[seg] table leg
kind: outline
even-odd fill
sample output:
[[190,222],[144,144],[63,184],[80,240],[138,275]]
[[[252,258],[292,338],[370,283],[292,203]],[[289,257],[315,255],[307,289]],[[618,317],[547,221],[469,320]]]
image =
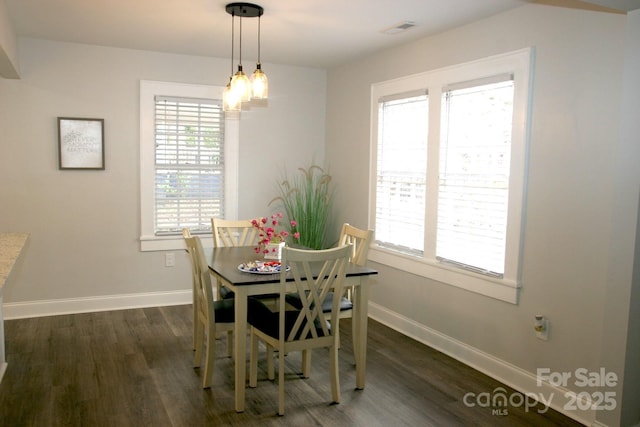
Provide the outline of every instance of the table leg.
[[366,366],[368,309],[368,277],[362,276],[360,285],[355,287],[355,304],[356,302],[354,317],[352,320],[356,322],[356,335],[354,338],[357,348],[356,355],[356,389],[364,389],[365,383]]
[[235,291],[235,358],[235,406],[236,412],[243,412],[245,408],[246,367],[246,348],[247,326],[247,301],[248,297],[246,293],[236,288]]

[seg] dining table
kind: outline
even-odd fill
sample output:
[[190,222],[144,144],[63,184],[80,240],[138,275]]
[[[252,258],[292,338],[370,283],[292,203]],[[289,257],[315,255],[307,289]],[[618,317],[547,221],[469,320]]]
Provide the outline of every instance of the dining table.
[[[256,253],[253,246],[241,246],[239,247],[221,247],[204,249],[207,258],[210,271],[214,277],[218,279],[218,283],[224,285],[234,292],[235,303],[234,346],[235,368],[235,408],[237,412],[243,412],[245,408],[245,399],[247,352],[247,303],[250,296],[280,293],[280,273],[262,274],[255,272],[243,271],[242,265],[259,259],[261,255]],[[346,278],[344,282],[344,288],[353,287],[353,320],[355,328],[353,339],[356,370],[356,389],[363,389],[365,385],[367,338],[368,301],[369,295],[369,277],[378,273],[369,267],[349,263],[346,270]],[[286,290],[294,291],[294,284],[291,280],[291,288]]]

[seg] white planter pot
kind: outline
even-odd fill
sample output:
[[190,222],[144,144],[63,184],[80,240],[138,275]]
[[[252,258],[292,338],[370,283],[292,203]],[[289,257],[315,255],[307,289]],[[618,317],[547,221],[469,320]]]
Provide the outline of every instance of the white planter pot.
[[280,260],[282,256],[282,249],[285,245],[285,242],[281,242],[279,243],[271,243],[265,246],[266,253],[264,254],[264,258],[267,259],[273,259]]

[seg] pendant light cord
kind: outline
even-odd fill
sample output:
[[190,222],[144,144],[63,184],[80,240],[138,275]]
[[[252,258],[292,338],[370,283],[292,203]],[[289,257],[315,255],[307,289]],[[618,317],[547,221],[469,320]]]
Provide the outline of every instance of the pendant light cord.
[[239,48],[239,67],[242,67],[242,15],[240,15],[240,19],[239,20],[240,24],[240,28],[239,43],[240,41]]
[[229,75],[233,76],[234,72],[234,66],[233,62],[234,54],[234,47],[235,41],[234,43],[235,29],[235,14],[232,13],[232,40],[231,59],[231,74]]

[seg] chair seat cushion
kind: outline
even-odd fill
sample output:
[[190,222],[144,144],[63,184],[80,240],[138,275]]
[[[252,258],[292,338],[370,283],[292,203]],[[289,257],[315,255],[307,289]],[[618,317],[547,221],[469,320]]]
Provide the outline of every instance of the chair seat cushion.
[[233,323],[235,314],[234,305],[234,299],[221,299],[223,300],[214,301],[215,319],[216,323]]
[[[249,324],[270,336],[277,339],[279,338],[279,311],[273,311],[265,304],[258,299],[250,298],[248,301],[248,320]],[[301,310],[293,309],[285,311],[285,337],[290,334]],[[324,336],[321,325],[317,319],[315,325],[318,337]],[[301,332],[304,327],[304,323],[295,339],[301,340]],[[331,331],[329,322],[323,320],[329,333]],[[311,332],[309,332],[306,338],[311,338]]]
[[[302,302],[298,293],[294,293],[286,295],[286,301],[291,305],[301,310],[302,306]],[[322,311],[325,313],[330,313],[332,308],[333,292],[328,292],[322,305]],[[353,303],[345,297],[342,297],[340,303],[340,311],[349,310],[353,308]]]
[[232,291],[227,287],[223,285],[220,285],[219,289],[220,295],[223,299],[227,299],[234,298],[235,295],[233,291]]

